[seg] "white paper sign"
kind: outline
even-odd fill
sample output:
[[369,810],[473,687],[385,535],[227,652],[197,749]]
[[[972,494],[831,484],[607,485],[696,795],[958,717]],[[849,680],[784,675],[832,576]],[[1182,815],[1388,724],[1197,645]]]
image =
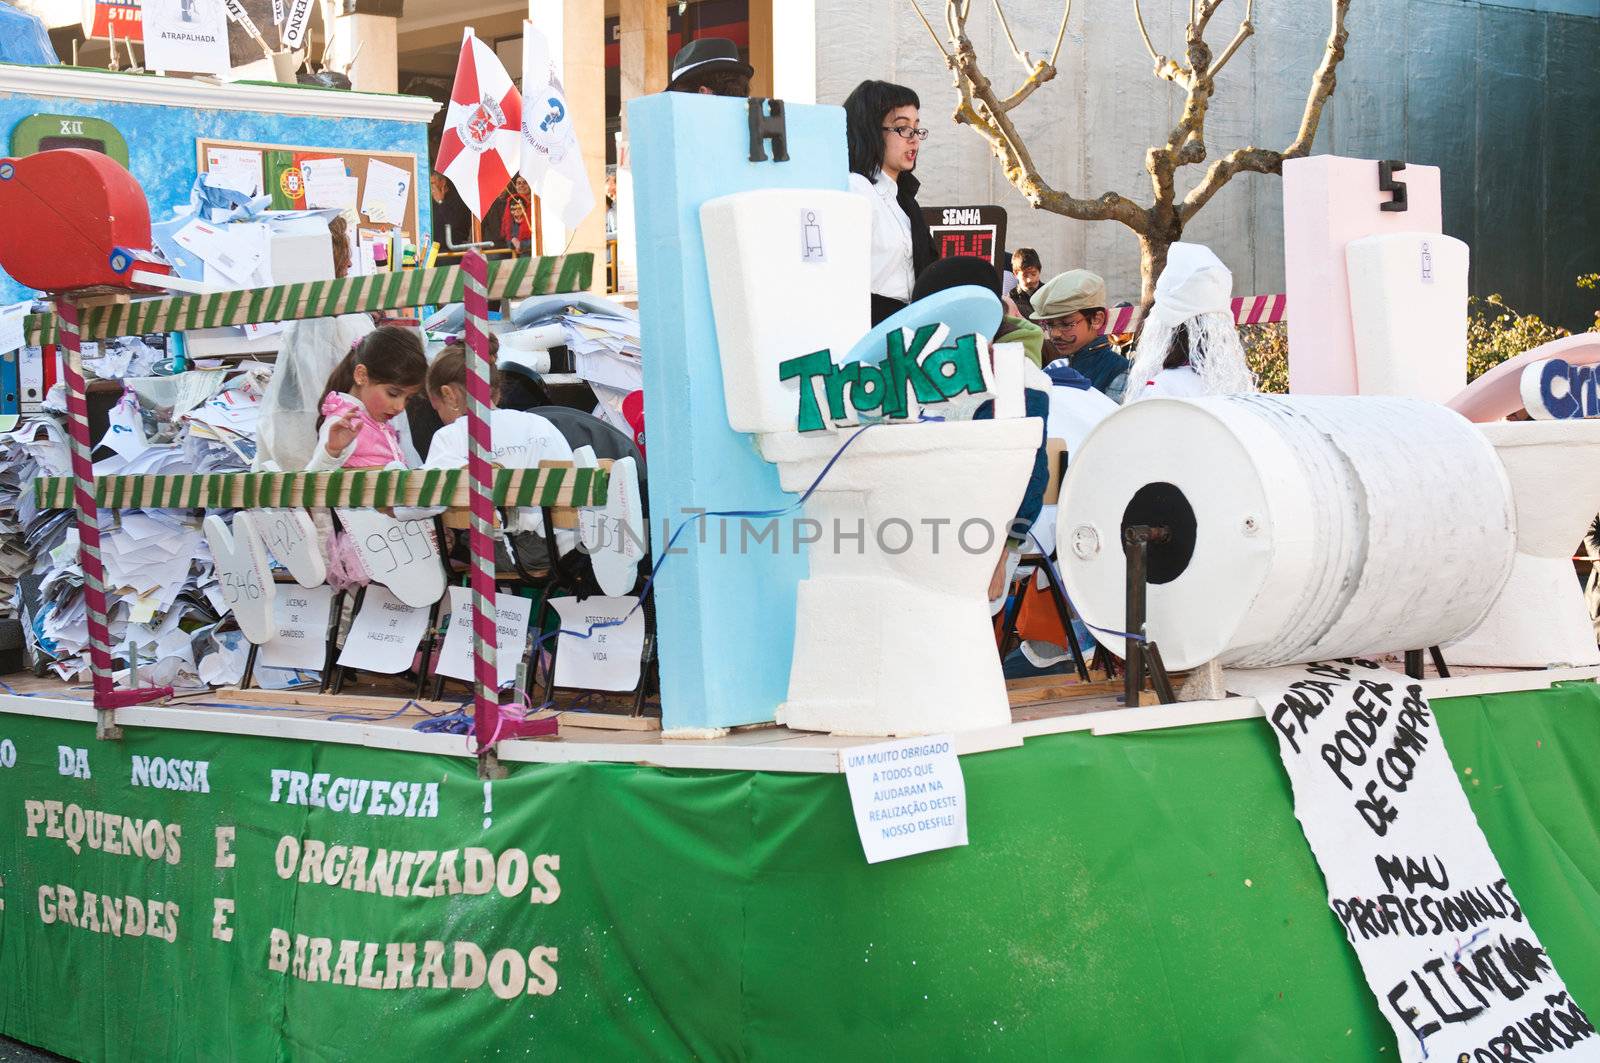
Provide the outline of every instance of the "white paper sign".
[[1358,662],[1227,673],[1228,689],[1257,696],[1278,739],[1300,823],[1326,880],[1331,908],[1345,929],[1380,1009],[1396,1034],[1402,1060],[1433,1063],[1524,1058],[1502,1054],[1508,1033],[1541,1046],[1538,1059],[1600,1059],[1600,1040],[1580,1014],[1519,905],[1471,810],[1420,684],[1403,675]]
[[101,440],[100,445],[111,449],[124,458],[131,460],[143,453],[150,447],[145,431],[138,397],[126,387],[117,404],[109,411],[107,432]]
[[208,516],[203,523],[203,531],[214,560],[222,595],[245,637],[252,643],[261,644],[269,640],[274,632],[272,621],[275,585],[271,578],[266,553],[248,514],[241,511],[235,515],[232,529],[217,515]]
[[[592,596],[581,601],[572,597],[552,598],[549,603],[559,613],[562,632],[559,636],[555,668],[555,686],[597,690],[631,690],[638,685],[645,629],[643,609],[635,609],[637,598]],[[587,638],[580,637],[599,624],[615,625],[595,628]]]
[[24,347],[25,335],[25,320],[33,302],[29,300],[0,307],[0,354]]
[[281,588],[274,605],[275,636],[261,646],[258,661],[261,666],[321,671],[325,660],[327,635],[334,591],[329,585],[310,588]]
[[367,587],[361,608],[353,621],[338,659],[340,665],[368,672],[396,674],[410,667],[428,623],[429,609],[410,606],[399,600],[385,587],[373,583]]
[[313,0],[291,0],[286,14],[282,22],[282,41],[284,46],[291,50],[297,50],[304,44],[309,26]]
[[[530,599],[501,592],[496,599],[497,627],[496,652],[496,668],[499,685],[503,687],[515,682],[517,668],[527,653],[528,633],[534,602]],[[475,681],[472,655],[471,588],[450,587],[451,612],[443,646],[435,668],[437,674],[470,682]]]
[[223,75],[230,73],[231,67],[227,38],[226,15],[223,0],[146,0],[142,7],[145,68],[153,70],[176,70]]
[[365,184],[362,195],[361,210],[372,222],[384,224],[399,224],[404,220],[408,194],[411,181],[411,172],[376,159],[370,159],[367,165]]
[[216,183],[252,197],[259,196],[263,190],[263,156],[261,151],[253,149],[221,147],[206,147],[207,172]]
[[401,520],[376,510],[337,508],[336,512],[373,580],[386,586],[402,601],[414,606],[431,606],[444,595],[446,580],[430,520]]
[[933,735],[853,747],[842,751],[855,819],[868,864],[968,844],[964,778],[949,735]]

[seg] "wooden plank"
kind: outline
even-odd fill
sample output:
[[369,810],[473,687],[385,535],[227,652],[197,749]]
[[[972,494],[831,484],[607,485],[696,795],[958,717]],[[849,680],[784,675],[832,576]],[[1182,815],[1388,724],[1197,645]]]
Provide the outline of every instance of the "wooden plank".
[[1058,677],[1048,677],[1058,680],[1053,684],[1008,690],[1009,705],[1015,708],[1077,698],[1098,697],[1121,692],[1121,680],[1108,680],[1085,682],[1077,681],[1067,682]]
[[[82,307],[79,336],[86,341],[149,333],[294,320],[426,305],[443,305],[463,301],[465,276],[460,265],[343,277],[325,281],[136,300],[123,303]],[[489,299],[516,299],[528,296],[587,290],[593,270],[593,253],[586,253],[489,261]],[[33,345],[57,343],[57,321],[55,313],[30,314],[25,321],[26,343]]]
[[173,699],[174,703],[185,701],[226,703],[269,706],[277,708],[299,707],[331,714],[348,713],[394,713],[409,701],[415,701],[410,710],[420,717],[426,714],[447,714],[463,709],[465,702],[413,699],[397,696],[325,694],[310,691],[246,689],[223,687],[207,693]]
[[577,728],[607,730],[659,732],[661,728],[661,720],[656,717],[642,716],[638,717],[614,714],[574,711],[563,711],[558,714],[562,728]]
[[[362,508],[468,506],[470,491],[466,468],[445,470],[342,470],[318,473],[237,473],[221,474],[105,476],[94,480],[95,502],[104,509],[171,508],[246,509],[339,506]],[[547,462],[534,469],[501,469],[496,472],[494,498],[497,505],[571,507],[601,505],[605,503],[611,462],[603,459],[595,469],[577,469],[569,462]],[[73,508],[77,481],[70,477],[45,477],[35,480],[35,500],[40,509]]]

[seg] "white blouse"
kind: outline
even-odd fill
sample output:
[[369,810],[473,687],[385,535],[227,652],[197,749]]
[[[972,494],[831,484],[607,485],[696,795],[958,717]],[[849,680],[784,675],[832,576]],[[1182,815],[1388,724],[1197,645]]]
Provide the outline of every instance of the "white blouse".
[[911,222],[897,199],[899,189],[896,181],[880,171],[874,181],[852,172],[849,176],[849,189],[866,197],[872,205],[871,293],[909,302],[914,284],[913,250]]

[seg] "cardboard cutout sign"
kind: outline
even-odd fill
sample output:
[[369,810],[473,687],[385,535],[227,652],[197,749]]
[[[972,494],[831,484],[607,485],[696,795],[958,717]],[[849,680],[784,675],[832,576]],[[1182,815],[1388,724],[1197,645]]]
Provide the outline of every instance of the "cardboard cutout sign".
[[224,601],[236,620],[240,630],[252,644],[266,643],[276,632],[273,612],[275,585],[271,579],[266,551],[249,513],[240,512],[235,515],[232,531],[220,516],[212,515],[204,519],[203,530],[213,557]]
[[376,510],[338,508],[338,515],[373,580],[389,588],[401,602],[414,607],[430,607],[444,595],[446,581],[433,531],[429,522],[418,520],[402,521]]
[[273,557],[284,566],[302,587],[313,588],[322,585],[326,578],[326,563],[317,544],[316,528],[309,514],[302,510],[280,509],[264,509],[253,515],[252,520]]
[[596,579],[605,595],[616,596],[628,594],[637,582],[639,564],[645,558],[647,529],[642,511],[636,461],[631,456],[613,462],[606,505],[586,508],[580,512],[579,534],[582,545],[589,555]]

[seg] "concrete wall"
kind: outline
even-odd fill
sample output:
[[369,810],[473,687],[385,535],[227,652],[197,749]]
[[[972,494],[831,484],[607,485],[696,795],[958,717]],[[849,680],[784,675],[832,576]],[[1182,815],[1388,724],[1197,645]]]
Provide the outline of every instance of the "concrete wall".
[[[1590,160],[1600,137],[1600,0],[1354,0],[1349,21],[1350,39],[1336,94],[1324,114],[1314,150],[1368,158],[1399,158],[1443,168],[1445,229],[1473,247],[1473,293],[1502,292],[1513,305],[1580,328],[1590,323],[1596,299],[1572,284],[1579,273],[1600,271],[1600,202]],[[1138,297],[1137,244],[1129,231],[1111,222],[1082,223],[1031,210],[1006,182],[980,136],[949,121],[956,98],[948,70],[907,0],[817,0],[817,102],[840,102],[860,79],[875,76],[913,86],[923,100],[924,122],[934,130],[919,165],[924,204],[998,203],[1010,211],[1009,244],[1038,246],[1048,273],[1080,265],[1103,272],[1114,299]],[[1149,145],[1162,142],[1181,111],[1182,90],[1154,79],[1127,0],[1076,0],[1059,76],[1014,113],[1044,176],[1056,187],[1085,196],[1116,190],[1145,203],[1152,197],[1142,158]],[[1291,140],[1328,30],[1326,0],[1266,0],[1255,5],[1257,32],[1221,75],[1207,127],[1212,157],[1245,143],[1283,148]],[[1278,292],[1283,286],[1281,195],[1277,176],[1238,176],[1198,216],[1186,235],[1213,246],[1236,274],[1236,294]],[[973,4],[971,30],[988,74],[1008,92],[1021,75],[988,4]],[[1045,53],[1054,39],[1061,0],[1011,0],[1005,7],[1023,49]],[[1143,0],[1147,22],[1159,50],[1179,52],[1187,0]],[[1212,47],[1220,52],[1236,26],[1244,0],[1231,0],[1213,23]],[[942,0],[921,0],[936,27],[942,25]],[[1184,190],[1198,180],[1203,166],[1183,170]]]

